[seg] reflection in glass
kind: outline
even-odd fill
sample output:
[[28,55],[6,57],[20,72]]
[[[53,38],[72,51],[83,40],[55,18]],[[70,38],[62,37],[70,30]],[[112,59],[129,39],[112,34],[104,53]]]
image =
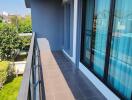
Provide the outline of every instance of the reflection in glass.
[[93,12],[94,8],[94,0],[87,0],[86,3],[86,10],[85,8],[86,12],[85,23],[85,27],[83,31],[84,33],[84,45],[83,58],[83,62],[87,64],[91,63],[90,62],[90,45],[91,41],[90,43],[91,39],[92,27],[93,18],[93,14],[94,10]]
[[93,68],[96,74],[97,74],[101,77],[103,78],[104,72],[105,56],[106,48],[107,36],[108,30],[109,20],[110,4],[110,0],[95,0],[95,7],[94,22],[93,26],[94,28],[94,35],[95,33],[94,37],[95,41],[94,48],[92,49],[94,53],[93,56]]
[[129,99],[131,99],[132,89],[132,8],[131,3],[132,5],[132,0],[116,0],[115,12],[114,19],[114,24],[113,31],[112,42],[111,49],[110,64],[108,80],[109,84],[112,86],[126,98]]

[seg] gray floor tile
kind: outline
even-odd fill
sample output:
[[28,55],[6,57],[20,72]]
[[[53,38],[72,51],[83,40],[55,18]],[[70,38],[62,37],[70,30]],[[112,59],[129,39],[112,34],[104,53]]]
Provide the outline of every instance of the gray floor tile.
[[62,72],[64,77],[67,82],[67,83],[73,94],[76,100],[106,100],[106,99],[96,88],[86,77],[80,70],[76,69],[75,65],[60,51],[55,51],[57,52],[53,52],[54,58],[55,56],[56,61],[58,64],[60,68],[61,72]]

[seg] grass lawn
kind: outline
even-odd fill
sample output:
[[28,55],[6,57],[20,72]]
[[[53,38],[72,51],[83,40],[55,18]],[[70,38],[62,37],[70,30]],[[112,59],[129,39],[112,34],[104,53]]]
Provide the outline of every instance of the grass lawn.
[[21,84],[22,76],[20,76],[15,78],[12,80],[12,81],[5,84],[4,83],[4,87],[0,90],[0,100],[16,100],[18,95],[19,89]]

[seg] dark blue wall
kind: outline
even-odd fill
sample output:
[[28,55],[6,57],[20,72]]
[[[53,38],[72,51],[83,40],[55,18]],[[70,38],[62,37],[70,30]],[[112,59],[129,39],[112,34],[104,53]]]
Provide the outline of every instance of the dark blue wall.
[[64,30],[64,18],[62,1],[60,0],[55,1],[57,0],[48,1],[48,0],[47,1],[31,2],[31,9],[32,17],[33,31],[37,33],[38,34],[44,34],[42,35],[48,39],[52,50],[61,50],[63,48]]
[[64,4],[64,49],[71,57],[73,53],[73,21],[74,7],[74,0],[72,0],[69,2]]

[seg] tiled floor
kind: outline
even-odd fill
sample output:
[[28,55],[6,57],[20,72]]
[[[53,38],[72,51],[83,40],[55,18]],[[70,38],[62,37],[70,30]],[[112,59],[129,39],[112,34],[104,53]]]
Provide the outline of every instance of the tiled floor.
[[40,38],[39,37],[38,42],[40,50],[41,63],[42,65],[43,77],[45,92],[45,99],[48,100],[106,100],[105,98],[93,85],[83,74],[80,70],[76,69],[76,68],[72,62],[60,51],[55,52],[51,52],[49,44],[47,40],[48,39]]
[[55,56],[56,61],[58,64],[61,71],[62,72],[65,79],[69,87],[72,92],[73,95],[76,100],[106,100],[105,98],[96,88],[84,75],[80,70],[76,69],[74,65],[62,52],[58,51],[57,52],[53,52],[54,58]]

